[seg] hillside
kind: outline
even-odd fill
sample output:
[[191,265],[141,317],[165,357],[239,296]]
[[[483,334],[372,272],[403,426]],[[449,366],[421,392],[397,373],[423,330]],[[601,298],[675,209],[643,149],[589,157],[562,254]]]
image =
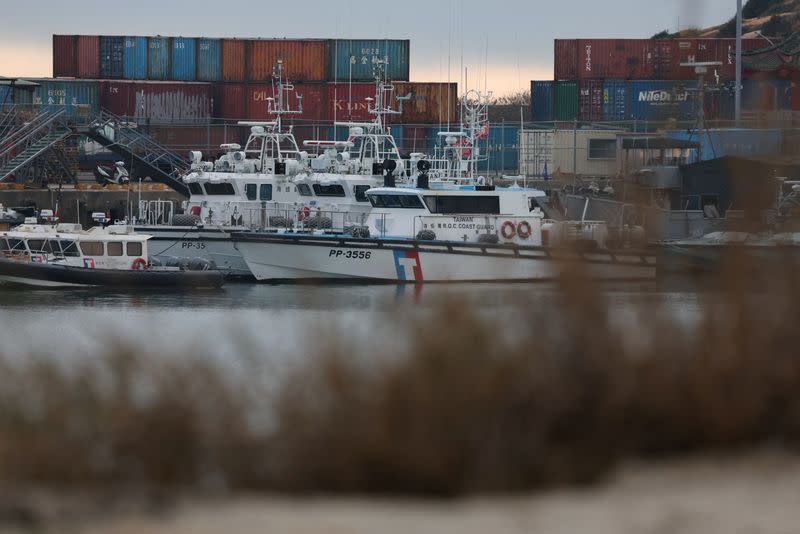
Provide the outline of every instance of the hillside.
[[[743,33],[745,36],[759,32],[770,38],[782,38],[794,32],[800,32],[800,0],[748,0],[743,9]],[[661,37],[735,37],[735,12],[732,18],[723,24],[703,29],[688,29],[676,34],[671,34],[665,31],[656,36]]]

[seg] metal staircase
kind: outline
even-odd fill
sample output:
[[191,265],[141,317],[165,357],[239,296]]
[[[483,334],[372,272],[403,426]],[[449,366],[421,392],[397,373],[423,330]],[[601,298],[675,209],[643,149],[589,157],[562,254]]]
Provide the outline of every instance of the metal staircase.
[[163,183],[185,196],[189,196],[188,188],[181,178],[191,167],[188,162],[137,129],[137,125],[110,113],[103,111],[90,124],[79,128],[79,132],[84,134],[116,154],[140,176],[149,176],[153,181]]
[[[62,110],[38,114],[29,120],[21,123],[16,116],[6,117],[3,123],[5,134],[0,140],[0,182],[28,166],[49,150],[72,134],[72,130],[67,126],[62,117],[66,111]],[[13,109],[9,114],[14,113]]]

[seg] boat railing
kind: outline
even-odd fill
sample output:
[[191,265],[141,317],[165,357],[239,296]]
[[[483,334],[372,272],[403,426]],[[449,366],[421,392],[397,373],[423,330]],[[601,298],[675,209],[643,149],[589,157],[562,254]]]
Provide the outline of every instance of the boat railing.
[[350,233],[354,227],[362,227],[366,225],[367,213],[355,213],[347,211],[338,211],[315,209],[302,206],[289,208],[278,206],[265,205],[258,208],[253,207],[242,210],[236,220],[236,226],[245,227],[255,230],[282,230],[307,231],[320,231],[336,233]]
[[171,225],[173,223],[174,209],[174,205],[172,201],[166,200],[147,200],[139,202],[139,222],[151,226]]

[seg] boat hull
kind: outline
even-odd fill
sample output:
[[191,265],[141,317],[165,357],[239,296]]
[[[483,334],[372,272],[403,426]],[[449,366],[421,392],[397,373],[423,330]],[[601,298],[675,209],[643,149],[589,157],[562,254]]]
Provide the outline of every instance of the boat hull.
[[37,287],[98,287],[181,289],[196,288],[216,288],[221,286],[223,282],[222,274],[217,271],[149,271],[94,269],[55,264],[37,263],[0,259],[0,282]]
[[457,242],[428,242],[412,240],[356,239],[304,236],[233,234],[237,247],[254,276],[260,281],[303,280],[357,280],[407,283],[436,282],[542,281],[557,279],[565,270],[576,268],[591,278],[599,280],[651,280],[655,278],[655,256],[646,251],[579,251],[568,249],[461,243]]

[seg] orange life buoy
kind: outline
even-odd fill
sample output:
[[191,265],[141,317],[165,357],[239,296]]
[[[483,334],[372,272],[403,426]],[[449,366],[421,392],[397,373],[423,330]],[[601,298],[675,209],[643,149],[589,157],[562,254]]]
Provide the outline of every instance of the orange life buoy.
[[509,221],[505,221],[501,226],[501,233],[504,239],[510,240],[514,238],[516,234],[516,228],[513,222]]
[[531,236],[532,230],[530,223],[524,220],[517,225],[517,235],[522,239],[527,240]]
[[137,258],[133,260],[132,266],[132,270],[145,270],[147,267],[147,261],[142,258]]
[[302,221],[307,218],[310,214],[310,210],[308,206],[304,206],[298,213],[298,221]]

